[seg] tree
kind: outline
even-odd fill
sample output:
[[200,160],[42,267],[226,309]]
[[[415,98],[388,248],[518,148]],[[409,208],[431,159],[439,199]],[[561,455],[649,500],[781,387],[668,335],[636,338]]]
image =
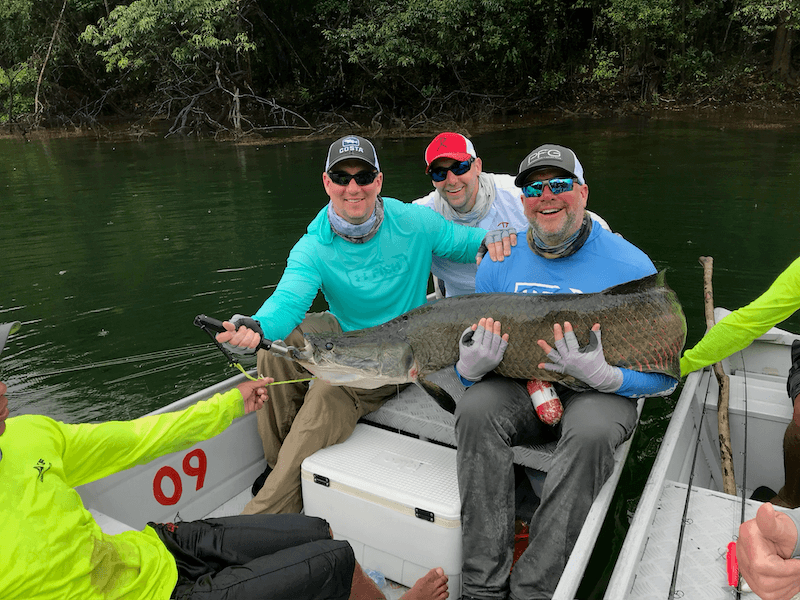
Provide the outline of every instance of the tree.
[[772,49],[771,69],[780,79],[791,84],[797,84],[797,74],[791,63],[792,51],[794,44],[795,33],[800,25],[800,0],[775,0],[771,1],[757,0],[744,0],[742,4],[737,10],[735,14],[742,22],[743,30],[751,39],[755,43],[774,33],[774,38]]
[[134,82],[139,89],[155,95],[159,104],[155,111],[174,119],[170,133],[199,133],[205,125],[216,132],[227,131],[240,136],[244,130],[259,129],[242,106],[249,105],[252,111],[260,110],[278,121],[289,114],[293,122],[296,116],[281,108],[273,101],[255,93],[251,75],[251,56],[255,50],[250,17],[258,6],[251,0],[136,0],[128,5],[117,6],[95,26],[89,25],[80,38],[96,47],[109,72],[118,71]]

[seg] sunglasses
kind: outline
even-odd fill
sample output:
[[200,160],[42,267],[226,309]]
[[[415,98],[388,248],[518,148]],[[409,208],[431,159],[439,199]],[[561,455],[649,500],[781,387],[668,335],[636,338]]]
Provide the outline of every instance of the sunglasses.
[[328,172],[328,175],[332,182],[343,187],[349,185],[350,181],[354,179],[358,186],[365,186],[373,183],[378,175],[378,171],[361,171],[355,174],[351,174],[344,172]]
[[448,171],[452,171],[454,175],[458,176],[463,175],[469,171],[474,160],[474,158],[467,159],[469,160],[456,163],[448,167],[438,167],[430,169],[429,173],[432,180],[436,182],[443,182],[447,177]]
[[539,197],[543,194],[545,185],[549,186],[552,193],[556,195],[573,190],[574,178],[554,178],[549,180],[532,182],[521,186],[522,194],[526,197]]

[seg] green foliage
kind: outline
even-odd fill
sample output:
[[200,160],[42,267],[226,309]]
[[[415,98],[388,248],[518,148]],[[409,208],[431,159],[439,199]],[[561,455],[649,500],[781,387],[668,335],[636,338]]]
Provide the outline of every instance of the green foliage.
[[[0,114],[29,112],[38,73],[45,66],[40,96],[46,109],[60,115],[115,109],[141,111],[143,107],[186,107],[192,97],[198,102],[188,107],[224,122],[235,98],[245,120],[259,111],[261,120],[286,118],[265,97],[301,113],[362,107],[383,118],[444,112],[469,118],[484,105],[491,110],[516,102],[569,102],[571,98],[623,98],[651,102],[660,97],[703,97],[729,86],[739,77],[753,85],[772,85],[774,93],[792,92],[798,63],[792,63],[792,30],[800,29],[800,0],[568,0],[559,3],[540,0],[191,0],[68,0],[63,15],[64,0],[0,0]],[[770,54],[778,55],[776,39],[784,40],[781,68],[783,80],[764,70]]]
[[22,63],[8,69],[0,68],[0,123],[8,123],[10,119],[14,120],[19,114],[32,112],[34,102],[33,93],[38,74],[36,70],[26,63]]
[[741,22],[743,32],[753,41],[763,39],[774,31],[778,23],[778,16],[782,15],[789,28],[796,29],[800,26],[800,0],[743,0],[737,7],[733,14],[734,18]]
[[616,89],[622,68],[620,65],[620,54],[616,51],[610,51],[599,49],[594,49],[592,56],[592,60],[593,68],[591,74],[590,81],[598,86],[603,92],[610,92]]
[[479,94],[526,83],[526,72],[540,70],[561,62],[559,55],[572,43],[578,43],[567,22],[570,9],[567,4],[525,0],[405,0],[395,1],[351,0],[345,4],[338,0],[323,0],[317,4],[323,37],[327,44],[327,59],[338,66],[337,73],[348,74],[341,61],[355,65],[395,91],[406,83],[423,97],[430,95],[435,84],[445,90],[469,88]]
[[166,71],[177,76],[203,71],[206,78],[213,73],[214,62],[231,61],[237,65],[239,56],[252,51],[254,46],[245,30],[246,23],[240,18],[239,10],[245,2],[234,0],[136,0],[128,5],[117,6],[107,18],[101,18],[97,25],[89,25],[81,35],[82,40],[94,46],[105,47],[97,52],[105,63],[108,70],[134,70],[150,76]]

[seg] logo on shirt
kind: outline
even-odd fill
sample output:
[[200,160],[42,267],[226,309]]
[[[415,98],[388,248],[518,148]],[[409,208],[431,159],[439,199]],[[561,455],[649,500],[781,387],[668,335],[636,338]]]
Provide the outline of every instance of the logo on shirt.
[[37,479],[41,482],[43,482],[43,478],[45,473],[52,467],[52,463],[46,463],[43,459],[39,459],[36,464],[33,468],[39,472]]
[[348,272],[348,276],[352,284],[358,287],[370,287],[377,283],[388,280],[393,280],[404,275],[408,272],[408,265],[405,257],[398,257],[389,259],[380,264],[376,264],[360,269],[353,269]]
[[583,293],[580,289],[574,288],[568,288],[565,291],[561,286],[541,283],[529,282],[518,282],[515,283],[514,290],[515,293],[535,294],[549,294],[572,293],[578,294]]

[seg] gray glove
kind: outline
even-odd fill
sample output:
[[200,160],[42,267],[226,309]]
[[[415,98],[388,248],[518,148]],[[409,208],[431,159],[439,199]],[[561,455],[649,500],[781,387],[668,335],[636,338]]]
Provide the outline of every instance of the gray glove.
[[501,241],[505,238],[509,237],[513,234],[517,234],[516,228],[512,227],[495,229],[488,232],[481,244],[476,255],[476,260],[483,258],[488,251],[487,244]]
[[[259,343],[260,344],[264,337],[262,329],[257,321],[249,317],[239,314],[235,314],[230,318],[230,322],[234,324],[237,331],[242,325],[254,331],[260,336]],[[223,342],[222,344],[230,353],[245,355],[252,355],[256,353],[259,347],[251,348],[243,346],[233,345],[228,342]]]
[[456,365],[457,372],[464,378],[471,381],[479,381],[484,375],[498,366],[502,360],[504,352],[508,344],[502,337],[488,331],[483,327],[479,326],[474,332],[470,326],[463,332],[459,342],[459,359]]
[[555,348],[550,351],[547,356],[554,364],[545,363],[543,369],[550,371],[570,375],[601,392],[608,393],[615,393],[623,383],[623,375],[620,368],[612,366],[606,362],[602,348],[600,331],[592,331],[590,333],[590,343],[580,350],[574,331],[565,331],[563,339],[555,341]]

